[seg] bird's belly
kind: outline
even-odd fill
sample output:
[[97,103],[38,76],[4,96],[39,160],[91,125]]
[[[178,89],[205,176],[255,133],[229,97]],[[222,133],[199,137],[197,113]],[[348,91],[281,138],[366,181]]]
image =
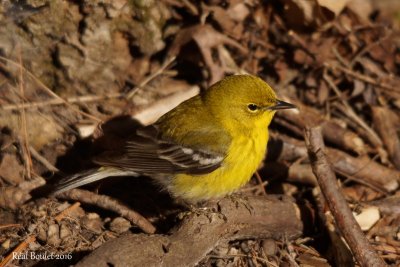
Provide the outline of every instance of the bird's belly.
[[248,182],[264,157],[268,138],[267,132],[261,132],[262,136],[255,136],[239,138],[232,143],[230,150],[221,167],[211,173],[203,175],[197,175],[177,174],[172,180],[169,186],[169,191],[176,196],[191,202],[197,202],[222,197],[235,191]]

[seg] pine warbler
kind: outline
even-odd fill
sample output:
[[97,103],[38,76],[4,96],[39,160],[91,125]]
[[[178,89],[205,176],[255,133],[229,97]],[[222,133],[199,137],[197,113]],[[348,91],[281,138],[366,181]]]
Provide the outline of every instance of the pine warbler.
[[90,183],[111,176],[134,176],[145,175],[151,177],[174,196],[193,203],[215,198],[220,198],[235,191],[248,182],[264,157],[268,140],[268,127],[274,115],[276,110],[294,108],[294,105],[278,100],[275,93],[269,85],[258,77],[247,75],[234,75],[225,78],[198,95],[182,103],[164,115],[154,124],[140,129],[127,141],[122,150],[109,151],[95,159],[95,163],[100,164],[100,168],[75,175],[60,181],[57,185],[54,193],[58,193]]

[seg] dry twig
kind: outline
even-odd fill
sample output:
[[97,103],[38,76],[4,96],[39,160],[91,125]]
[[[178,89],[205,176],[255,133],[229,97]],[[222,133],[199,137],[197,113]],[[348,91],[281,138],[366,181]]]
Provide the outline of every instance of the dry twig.
[[32,156],[50,171],[55,172],[60,172],[60,170],[52,164],[45,158],[38,153],[34,147],[30,146],[29,145],[29,150]]
[[84,203],[93,205],[109,210],[113,211],[119,214],[127,219],[140,228],[146,233],[155,233],[156,229],[149,221],[138,213],[134,211],[128,207],[109,197],[104,195],[99,195],[89,191],[80,189],[73,189],[66,192],[61,193],[56,195],[57,198],[67,199],[77,201]]
[[98,118],[88,113],[82,111],[77,108],[76,108],[70,103],[55,93],[49,88],[39,79],[31,72],[25,68],[22,64],[17,63],[14,61],[2,56],[0,56],[0,60],[1,59],[11,64],[20,68],[25,71],[27,75],[39,84],[49,95],[62,102],[66,105],[72,110],[87,117],[88,118],[97,122],[101,122],[102,121]]
[[36,237],[32,235],[30,236],[29,236],[22,242],[9,254],[4,258],[2,262],[0,262],[0,267],[4,267],[9,263],[12,261],[14,253],[18,254],[20,253],[27,248],[28,245],[36,240]]
[[386,265],[369,243],[355,220],[353,215],[344,197],[338,187],[336,177],[329,164],[324,149],[324,145],[321,133],[319,128],[307,128],[305,134],[305,139],[308,148],[314,174],[316,175],[318,183],[325,198],[328,206],[332,213],[339,228],[358,262],[362,266],[374,267],[381,266],[386,266]]
[[0,230],[8,228],[17,227],[19,228],[22,227],[22,224],[8,224],[4,225],[0,225]]
[[118,93],[109,93],[111,94],[99,96],[95,95],[88,95],[73,97],[66,98],[64,101],[64,99],[57,98],[48,100],[32,102],[24,103],[26,102],[15,104],[1,105],[0,110],[14,110],[19,108],[28,109],[42,107],[50,105],[61,105],[65,104],[65,101],[66,101],[71,104],[76,103],[83,103],[99,101],[105,100],[113,98],[117,98],[122,97],[122,94]]
[[[400,172],[394,169],[392,169],[380,164],[365,156],[361,157],[354,157],[340,150],[331,148],[326,148],[327,155],[335,171],[340,174],[344,175],[353,180],[366,185],[378,191],[389,192],[395,191],[399,187],[398,179],[400,179]],[[275,136],[276,140],[270,140],[275,143],[281,142],[279,154],[276,156],[276,160],[281,161],[292,161],[300,158],[307,154],[305,146],[296,139],[281,135],[279,137]],[[304,175],[310,178],[310,174],[305,171]],[[291,178],[295,179],[297,178],[292,176]]]
[[59,222],[64,218],[70,214],[71,212],[72,211],[80,206],[80,203],[79,202],[75,202],[74,204],[68,207],[58,214],[55,218],[56,221]]
[[385,145],[386,150],[387,150],[391,160],[396,168],[400,170],[400,142],[399,138],[397,134],[395,123],[393,118],[394,114],[387,108],[383,107],[372,107],[373,122]]
[[[366,154],[365,145],[362,139],[353,132],[345,128],[333,121],[325,119],[321,116],[319,111],[312,107],[307,106],[296,100],[290,99],[289,102],[297,105],[300,110],[289,110],[277,113],[278,123],[284,127],[296,127],[295,132],[301,133],[306,124],[313,125],[321,124],[323,135],[325,140],[346,150],[354,151],[359,154]],[[289,122],[288,125],[284,124],[285,120]],[[283,124],[280,120],[284,120]]]
[[129,99],[130,99],[136,94],[139,89],[143,87],[155,78],[163,73],[174,61],[176,57],[174,56],[170,57],[168,57],[158,70],[148,76],[142,81],[141,81],[139,85],[130,90],[130,92],[126,94],[126,98]]
[[335,84],[328,74],[324,73],[323,78],[328,84],[339,98],[342,103],[343,108],[342,112],[346,115],[362,128],[364,129],[367,134],[368,140],[371,144],[378,148],[382,147],[382,142],[379,137],[372,128],[368,126],[356,113],[348,102],[343,97],[340,91]]
[[255,174],[254,174],[257,180],[259,188],[263,195],[267,195],[266,191],[265,190],[265,186],[263,181],[258,171],[256,171]]
[[[27,128],[26,121],[26,116],[25,109],[19,107],[21,119],[20,124],[21,122],[21,134],[22,140],[21,144],[23,157],[23,161],[25,168],[26,176],[29,180],[31,178],[32,162],[32,161],[29,149],[29,144]],[[18,50],[19,54],[19,88],[19,92],[23,100],[25,97],[25,92],[24,83],[23,70],[22,53],[20,45]]]
[[336,64],[335,65],[328,63],[323,64],[330,69],[335,70],[339,70],[350,76],[351,76],[361,81],[363,81],[379,87],[381,88],[397,94],[400,94],[400,93],[396,87],[391,85],[387,83],[381,82],[377,80],[365,75],[349,69]]

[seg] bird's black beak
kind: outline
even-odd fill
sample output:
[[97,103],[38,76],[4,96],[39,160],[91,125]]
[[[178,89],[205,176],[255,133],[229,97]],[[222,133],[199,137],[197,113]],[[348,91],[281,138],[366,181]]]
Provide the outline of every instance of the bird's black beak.
[[288,109],[297,108],[296,106],[287,102],[285,102],[281,100],[277,100],[275,105],[268,107],[269,110],[275,110]]

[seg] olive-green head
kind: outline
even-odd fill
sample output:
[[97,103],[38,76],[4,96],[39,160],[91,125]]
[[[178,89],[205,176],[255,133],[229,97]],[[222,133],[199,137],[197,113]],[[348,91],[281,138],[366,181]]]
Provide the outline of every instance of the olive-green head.
[[203,93],[202,97],[206,104],[216,118],[218,118],[223,125],[228,128],[236,128],[240,126],[244,129],[250,127],[267,127],[270,123],[276,110],[283,109],[296,108],[291,104],[277,99],[275,92],[267,83],[258,77],[251,75],[233,75],[225,78],[211,86],[208,90]]

